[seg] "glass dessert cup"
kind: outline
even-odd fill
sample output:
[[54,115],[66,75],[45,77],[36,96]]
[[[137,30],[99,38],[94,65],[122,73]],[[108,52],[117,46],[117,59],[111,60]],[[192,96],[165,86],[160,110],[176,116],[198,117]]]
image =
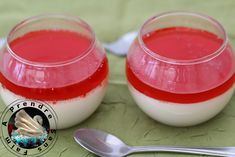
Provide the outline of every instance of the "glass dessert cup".
[[220,112],[226,105],[232,96],[234,91],[235,69],[235,60],[233,51],[228,42],[228,38],[224,29],[217,21],[210,17],[196,13],[184,12],[169,12],[151,18],[144,23],[140,30],[138,37],[134,41],[128,52],[126,66],[126,72],[129,90],[138,106],[148,115],[152,118],[167,125],[178,126],[186,126],[197,125],[210,119]]
[[96,39],[94,32],[88,24],[82,20],[76,17],[71,17],[63,15],[44,15],[30,18],[20,23],[13,28],[9,34],[6,42],[1,51],[0,57],[0,95],[5,105],[9,105],[14,101],[20,99],[27,99],[45,102],[53,108],[58,118],[57,128],[61,129],[70,127],[84,120],[88,117],[96,110],[105,94],[108,77],[108,64],[104,49],[102,47]]

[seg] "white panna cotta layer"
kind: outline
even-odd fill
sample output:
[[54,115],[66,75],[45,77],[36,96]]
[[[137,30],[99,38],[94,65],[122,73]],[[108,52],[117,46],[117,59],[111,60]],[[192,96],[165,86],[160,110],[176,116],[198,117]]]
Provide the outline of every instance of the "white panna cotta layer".
[[[101,102],[105,94],[106,89],[107,85],[107,80],[105,80],[98,86],[94,89],[89,92],[84,96],[81,96],[74,98],[66,100],[58,101],[56,103],[50,102],[45,102],[50,105],[57,115],[58,118],[57,123],[57,129],[62,129],[70,127],[75,125],[81,122],[90,116],[97,108]],[[0,87],[0,95],[3,101],[6,105],[9,105],[13,102],[19,99],[26,99],[21,96],[17,95],[13,93],[7,89],[2,87],[2,84]]]
[[234,85],[228,90],[222,94],[218,96],[208,100],[196,103],[184,104],[170,102],[158,100],[141,93],[137,90],[129,83],[128,82],[128,86],[131,93],[135,101],[140,108],[148,115],[152,118],[160,122],[168,125],[184,127],[182,126],[190,126],[199,124],[206,121],[210,119],[220,112],[226,105],[229,101],[233,95],[235,85]]

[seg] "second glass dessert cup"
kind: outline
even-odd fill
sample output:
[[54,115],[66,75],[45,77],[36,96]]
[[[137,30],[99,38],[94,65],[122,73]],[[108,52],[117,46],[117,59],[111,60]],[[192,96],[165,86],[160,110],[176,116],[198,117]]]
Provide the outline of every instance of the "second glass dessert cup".
[[127,56],[126,71],[129,89],[137,105],[149,116],[158,121],[169,125],[178,126],[186,126],[195,125],[206,121],[218,114],[226,105],[232,96],[234,91],[235,69],[235,60],[233,51],[228,42],[228,39],[224,29],[217,21],[210,17],[196,13],[184,12],[169,12],[151,18],[145,22],[141,29],[137,38],[132,45]]
[[106,89],[108,77],[108,64],[104,49],[102,47],[96,39],[94,32],[88,24],[82,20],[76,17],[71,17],[63,15],[45,15],[30,18],[20,23],[13,28],[9,34],[6,42],[1,51],[0,58],[0,97],[7,106],[17,99],[26,99],[42,101],[50,105],[54,110],[58,118],[57,128],[60,129],[70,127],[84,120],[94,112],[102,100],[104,96]]

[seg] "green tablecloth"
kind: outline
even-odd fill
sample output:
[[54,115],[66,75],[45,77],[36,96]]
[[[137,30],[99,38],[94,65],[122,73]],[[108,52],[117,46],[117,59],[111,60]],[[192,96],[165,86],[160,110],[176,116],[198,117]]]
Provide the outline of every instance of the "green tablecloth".
[[[225,109],[217,116],[208,122],[198,126],[182,128],[169,127],[154,121],[148,117],[137,107],[129,93],[126,85],[124,69],[125,65],[125,58],[117,57],[108,53],[108,57],[110,66],[110,78],[109,87],[105,97],[101,105],[98,109],[89,119],[77,126],[64,130],[58,132],[59,137],[57,142],[50,152],[44,155],[54,157],[83,157],[94,156],[78,146],[73,139],[72,135],[75,130],[82,127],[88,127],[95,128],[107,131],[117,135],[127,143],[133,145],[172,145],[195,146],[235,146],[235,95]],[[235,46],[235,22],[234,18],[235,12],[235,0],[140,0],[70,0],[59,0],[55,1],[51,0],[0,0],[0,36],[4,37],[13,26],[21,20],[33,15],[49,13],[64,13],[79,16],[89,23],[94,29],[100,41],[112,41],[116,39],[121,35],[132,30],[138,29],[143,22],[151,16],[165,11],[178,10],[185,10],[201,12],[212,16],[219,20],[224,26],[227,31],[233,46]],[[147,157],[160,156],[184,156],[180,154],[153,153],[146,154],[130,155],[135,157],[142,156]],[[7,151],[0,142],[0,156],[9,157],[13,155]],[[1,103],[0,107],[2,111],[4,106]]]

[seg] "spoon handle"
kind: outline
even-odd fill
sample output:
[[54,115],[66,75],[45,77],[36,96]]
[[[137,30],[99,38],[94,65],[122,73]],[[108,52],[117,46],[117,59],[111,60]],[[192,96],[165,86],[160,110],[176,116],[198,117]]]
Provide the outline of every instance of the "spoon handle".
[[184,153],[192,154],[205,155],[210,155],[224,157],[235,157],[235,147],[216,147],[212,148],[208,147],[209,148],[191,147],[178,147],[160,146],[134,146],[136,147],[131,147],[130,153],[147,152],[167,152]]

